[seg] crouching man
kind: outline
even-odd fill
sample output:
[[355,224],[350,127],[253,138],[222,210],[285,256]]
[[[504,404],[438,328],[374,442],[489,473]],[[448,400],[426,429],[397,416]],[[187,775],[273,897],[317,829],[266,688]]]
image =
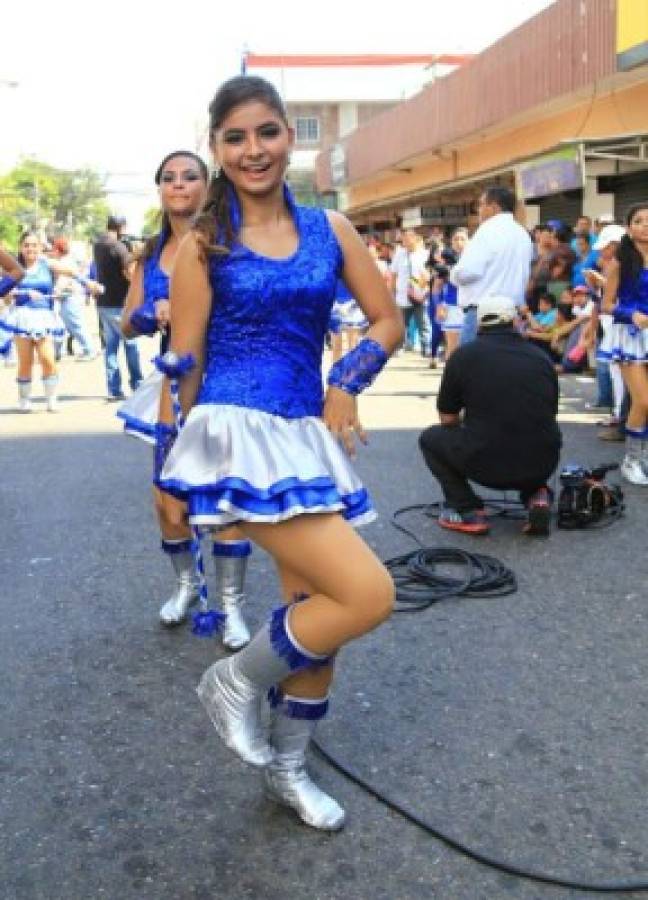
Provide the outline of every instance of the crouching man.
[[441,527],[470,534],[485,534],[489,528],[483,503],[468,482],[503,490],[517,490],[528,514],[523,531],[528,534],[548,534],[550,524],[551,496],[546,482],[559,464],[561,433],[556,421],[559,392],[557,376],[547,355],[524,340],[514,328],[516,309],[512,300],[502,297],[487,297],[478,304],[477,313],[479,332],[477,340],[456,350],[446,365],[437,400],[441,424],[430,427],[420,434],[419,444],[427,465],[440,484],[446,502],[438,521]]

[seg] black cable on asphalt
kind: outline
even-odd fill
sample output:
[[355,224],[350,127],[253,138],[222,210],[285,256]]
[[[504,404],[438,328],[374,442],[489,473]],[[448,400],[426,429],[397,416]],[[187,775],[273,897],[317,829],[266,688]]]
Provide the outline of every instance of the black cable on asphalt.
[[[405,512],[422,511],[430,518],[437,518],[441,504],[424,504],[400,508],[394,514],[391,521],[395,528],[410,537],[421,549],[384,561],[396,584],[397,612],[415,612],[424,610],[436,602],[457,597],[490,598],[510,595],[518,589],[515,573],[495,558],[454,548],[425,548],[415,534],[396,521]],[[567,876],[553,875],[519,866],[486,854],[463,843],[373,785],[319,742],[313,739],[313,744],[320,755],[330,766],[389,808],[449,847],[470,859],[495,870],[526,880],[574,890],[597,893],[648,892],[648,882],[586,882]],[[525,517],[523,506],[514,500],[489,498],[484,501],[492,516],[520,519]],[[454,577],[438,571],[440,565],[463,568],[462,576]]]

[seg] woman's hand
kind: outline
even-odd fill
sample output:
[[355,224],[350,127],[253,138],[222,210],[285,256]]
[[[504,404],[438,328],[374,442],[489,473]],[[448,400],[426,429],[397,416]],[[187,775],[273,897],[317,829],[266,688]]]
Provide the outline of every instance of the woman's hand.
[[155,302],[154,307],[156,319],[160,328],[163,329],[168,326],[170,319],[170,305],[168,300],[163,299]]
[[638,311],[635,311],[632,315],[632,321],[635,326],[643,330],[648,328],[648,315]]
[[324,422],[329,430],[343,446],[350,457],[354,459],[356,455],[355,436],[365,445],[368,439],[358,418],[356,397],[338,388],[330,386],[327,390],[322,417]]

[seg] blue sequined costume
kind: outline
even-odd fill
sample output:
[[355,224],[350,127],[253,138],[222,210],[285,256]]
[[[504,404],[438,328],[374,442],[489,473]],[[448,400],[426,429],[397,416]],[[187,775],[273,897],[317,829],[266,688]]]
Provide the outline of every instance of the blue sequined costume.
[[[124,422],[124,432],[150,443],[155,443],[161,389],[164,379],[162,375],[156,371],[142,382],[135,393],[118,410],[117,414]],[[143,268],[143,303],[131,316],[132,325],[143,334],[154,334],[158,329],[155,313],[155,302],[169,298],[169,276],[161,269],[160,258],[169,234],[163,231],[159,236],[154,252],[145,260]],[[164,353],[167,348],[168,336],[163,334],[160,351]]]
[[613,311],[613,324],[607,329],[599,347],[597,355],[600,359],[612,362],[629,363],[648,363],[648,329],[640,329],[632,323],[632,314],[637,311],[648,315],[648,268],[644,268],[635,283],[626,281],[619,286],[617,303]]
[[[323,209],[296,207],[287,189],[285,196],[299,236],[298,248],[291,256],[281,259],[264,258],[236,241],[227,256],[213,256],[209,264],[213,301],[207,332],[204,378],[198,397],[167,459],[157,484],[187,502],[191,524],[228,525],[239,520],[277,522],[302,513],[339,511],[355,525],[370,521],[376,516],[368,496],[345,454],[321,420],[323,401],[321,360],[331,309],[343,261],[340,248]],[[238,207],[231,209],[236,232]]]
[[[0,331],[19,337],[24,337],[37,341],[46,337],[61,338],[65,335],[65,326],[55,310],[53,296],[54,280],[46,260],[41,258],[25,271],[24,277],[16,287],[14,304],[5,318],[0,321]],[[29,291],[39,292],[40,297],[27,297]]]

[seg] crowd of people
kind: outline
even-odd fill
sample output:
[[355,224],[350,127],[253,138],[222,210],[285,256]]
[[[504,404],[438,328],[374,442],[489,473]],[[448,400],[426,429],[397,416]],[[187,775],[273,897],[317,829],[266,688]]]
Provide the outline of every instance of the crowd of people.
[[[161,205],[161,229],[135,258],[123,239],[124,220],[112,216],[93,248],[92,267],[84,273],[61,235],[45,249],[38,234],[23,234],[17,258],[0,251],[0,295],[9,299],[0,321],[5,353],[15,344],[20,410],[30,412],[34,355],[40,363],[49,411],[56,407],[57,349],[68,333],[83,360],[96,355],[81,316],[86,296],[94,297],[101,325],[108,400],[125,401],[118,410],[127,430],[154,445],[152,480],[163,552],[170,559],[175,581],[158,617],[167,627],[184,621],[192,605],[208,605],[197,529],[210,530],[217,567],[217,610],[201,609],[196,626],[223,624],[222,643],[235,653],[209,666],[198,687],[198,695],[224,744],[246,763],[263,769],[266,795],[290,807],[311,827],[333,831],[344,825],[345,811],[310,779],[304,764],[314,727],[326,714],[338,649],[379,625],[391,612],[395,590],[388,572],[354,529],[376,517],[370,497],[352,466],[356,440],[365,441],[356,396],[372,384],[392,354],[416,349],[433,368],[444,345],[445,365],[438,400],[440,423],[421,434],[420,448],[445,497],[440,526],[479,535],[488,530],[483,504],[470,482],[518,490],[527,509],[526,534],[546,534],[552,497],[547,483],[559,460],[558,375],[597,365],[598,406],[614,408],[628,444],[622,472],[631,483],[648,485],[648,204],[632,207],[624,224],[581,217],[573,230],[555,220],[528,231],[515,219],[516,199],[508,189],[486,188],[479,200],[479,226],[471,236],[465,227],[426,236],[407,228],[393,247],[359,233],[338,213],[296,204],[284,177],[294,136],[274,87],[259,77],[239,76],[221,85],[210,105],[210,145],[216,167],[211,175],[202,159],[183,149],[166,155],[155,174]],[[241,611],[250,541],[269,552],[276,562],[283,600],[253,637]],[[156,373],[143,381],[136,341],[143,334],[161,337]],[[125,398],[117,354],[123,341],[132,395]],[[324,389],[321,365],[327,340],[334,356]],[[269,726],[261,711],[267,698],[270,705]]]

